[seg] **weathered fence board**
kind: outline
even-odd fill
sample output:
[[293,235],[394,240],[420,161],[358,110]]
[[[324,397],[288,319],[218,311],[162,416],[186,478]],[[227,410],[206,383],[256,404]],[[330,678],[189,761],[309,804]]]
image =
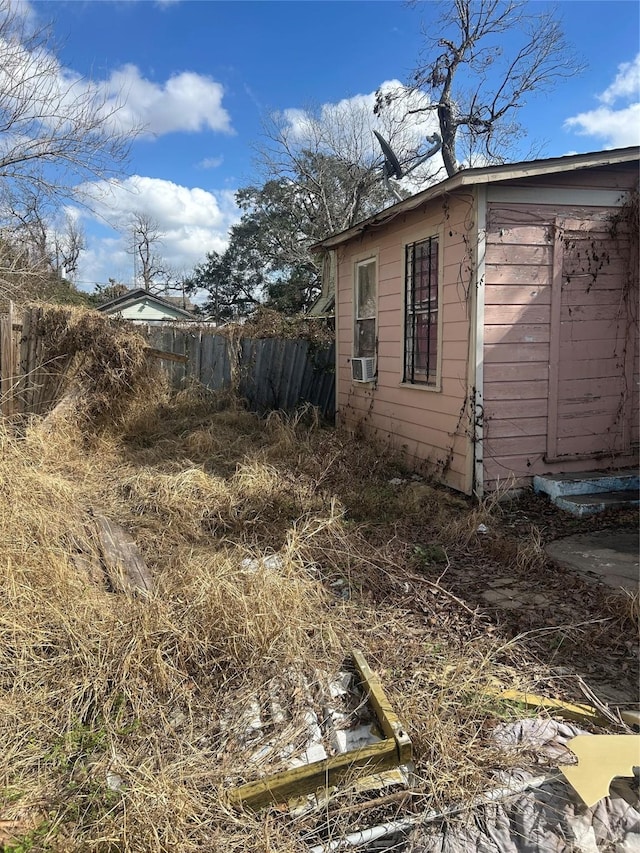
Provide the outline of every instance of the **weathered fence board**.
[[275,409],[291,410],[305,401],[318,407],[325,417],[332,417],[334,412],[334,366],[335,350],[333,345],[318,347],[305,340],[268,338],[264,339],[243,338],[239,342],[209,331],[157,326],[147,328],[147,335],[152,346],[189,357],[185,365],[178,364],[164,365],[172,381],[177,387],[191,377],[212,390],[234,389],[246,400],[251,410],[261,413]]
[[0,414],[7,416],[43,413],[55,405],[66,383],[68,371],[73,361],[73,356],[62,355],[55,358],[48,357],[44,347],[40,328],[43,310],[39,308],[27,309],[17,318],[11,304],[8,314],[0,317]]
[[[306,402],[316,406],[325,417],[332,417],[334,412],[334,346],[317,346],[306,340],[290,339],[235,339],[206,330],[164,326],[142,327],[148,338],[152,354],[158,357],[172,384],[178,388],[191,378],[214,390],[232,390],[247,400],[249,409],[261,413],[275,409],[290,410]],[[42,414],[56,404],[75,362],[71,356],[47,357],[40,330],[43,308],[29,308],[16,318],[12,307],[8,315],[0,317],[0,415]]]

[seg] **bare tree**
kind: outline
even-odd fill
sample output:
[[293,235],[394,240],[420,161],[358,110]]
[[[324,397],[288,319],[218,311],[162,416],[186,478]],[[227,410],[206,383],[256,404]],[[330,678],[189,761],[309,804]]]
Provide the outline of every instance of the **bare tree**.
[[166,264],[157,251],[162,242],[163,235],[160,229],[159,223],[147,214],[139,212],[132,215],[130,230],[132,242],[130,252],[133,256],[136,282],[140,281],[145,290],[150,291],[163,287],[167,274]]
[[0,0],[0,203],[27,190],[53,198],[70,197],[83,180],[114,176],[127,155],[133,134],[118,118],[122,103],[119,98],[113,98],[97,85],[63,69],[52,51],[52,38],[49,28],[34,28],[32,20],[26,16],[22,5],[12,0]]
[[[442,5],[438,36],[427,38],[425,51],[415,70],[407,90],[379,92],[376,110],[381,113],[393,103],[406,98],[408,92],[420,91],[428,96],[427,104],[407,106],[407,116],[428,111],[436,113],[442,140],[442,155],[448,176],[459,169],[456,150],[461,147],[481,161],[502,162],[509,159],[509,150],[515,140],[524,134],[516,114],[524,106],[529,95],[547,90],[563,79],[579,73],[583,66],[565,40],[560,24],[549,10],[531,12],[532,4],[520,0],[450,0]],[[515,45],[511,54],[503,49],[506,33]]]
[[85,249],[86,243],[84,231],[76,219],[67,214],[61,227],[53,232],[54,268],[59,277],[66,277],[72,281],[76,279],[80,254]]
[[0,298],[16,300],[58,298],[74,298],[79,295],[62,275],[75,276],[83,239],[76,225],[65,225],[57,233],[53,223],[58,219],[61,202],[71,199],[78,202],[82,183],[94,179],[108,179],[119,174],[135,132],[119,116],[122,102],[97,84],[63,68],[56,57],[50,28],[38,25],[28,6],[15,0],[0,0]]
[[33,300],[48,301],[74,304],[85,304],[89,297],[77,290],[74,281],[79,255],[84,245],[82,233],[73,220],[69,219],[60,230],[51,229],[37,206],[21,213],[21,219],[10,229],[1,229],[0,234],[0,311],[10,300],[19,303]]
[[75,279],[80,254],[85,247],[85,240],[83,231],[77,220],[67,213],[60,222],[56,222],[55,203],[37,190],[27,188],[5,211],[5,227],[1,230],[5,238],[21,255],[28,263],[31,271],[40,268],[47,278],[52,272],[59,278]]
[[[429,134],[428,125],[433,126],[433,120],[428,116],[407,126],[396,111],[389,109],[377,117],[373,111],[373,103],[364,98],[347,100],[335,104],[271,115],[264,123],[264,139],[258,150],[259,162],[267,182],[274,180],[289,184],[302,208],[300,216],[313,224],[311,238],[320,239],[331,233],[345,229],[397,199],[381,181],[382,154],[373,134],[376,129],[389,141],[402,162],[408,162],[419,156]],[[428,183],[433,164],[426,164],[420,175],[422,181]],[[306,245],[300,249],[306,255]]]

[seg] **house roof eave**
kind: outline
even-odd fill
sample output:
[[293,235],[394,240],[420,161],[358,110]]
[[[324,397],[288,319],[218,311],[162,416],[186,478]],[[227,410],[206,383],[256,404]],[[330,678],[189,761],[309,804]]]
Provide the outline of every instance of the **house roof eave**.
[[567,171],[576,171],[589,168],[627,163],[640,159],[640,145],[625,148],[552,158],[495,166],[489,166],[462,170],[440,182],[368,218],[346,230],[333,235],[311,246],[309,251],[316,252],[334,248],[360,235],[367,230],[387,224],[399,216],[416,209],[425,203],[463,187],[542,176]]
[[108,313],[115,310],[120,310],[126,308],[142,299],[148,299],[178,314],[183,318],[192,320],[197,319],[194,314],[164,299],[141,288],[137,288],[97,307],[97,310]]

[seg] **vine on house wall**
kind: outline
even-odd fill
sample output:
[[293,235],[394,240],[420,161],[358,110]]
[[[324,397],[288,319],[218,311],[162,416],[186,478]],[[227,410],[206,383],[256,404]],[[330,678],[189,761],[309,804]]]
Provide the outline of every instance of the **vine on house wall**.
[[628,251],[624,254],[625,266],[625,279],[623,283],[623,295],[630,317],[634,323],[638,323],[638,298],[640,287],[640,191],[637,184],[619,208],[609,216],[609,236],[620,246],[623,241],[628,241]]
[[[624,259],[625,271],[623,281],[622,303],[621,308],[627,314],[627,330],[621,355],[623,363],[627,361],[629,346],[633,347],[633,337],[638,325],[638,311],[640,276],[639,240],[640,236],[640,192],[637,184],[619,208],[609,216],[609,234],[621,249],[626,242],[627,252],[620,251]],[[624,371],[624,388],[621,395],[616,416],[617,422],[623,422],[628,405],[633,395],[632,390],[628,385],[628,374]]]
[[[597,281],[599,275],[603,268],[611,263],[611,257],[606,245],[592,236],[586,239],[584,237],[568,236],[566,232],[561,232],[560,239],[564,245],[562,278],[568,286],[576,278],[587,278],[585,293],[589,293]],[[572,268],[568,269],[569,262],[573,264]],[[588,232],[578,232],[582,235]]]

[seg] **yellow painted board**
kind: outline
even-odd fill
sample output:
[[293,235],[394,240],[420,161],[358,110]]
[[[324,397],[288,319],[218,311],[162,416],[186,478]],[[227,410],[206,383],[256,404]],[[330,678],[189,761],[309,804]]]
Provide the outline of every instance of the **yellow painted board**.
[[294,796],[312,793],[321,788],[331,788],[353,776],[355,771],[366,767],[367,774],[397,766],[398,760],[395,740],[384,740],[366,746],[360,749],[341,754],[310,764],[279,772],[254,782],[247,783],[230,791],[230,799],[233,804],[240,805],[256,810],[275,802],[284,802]]
[[398,748],[398,763],[403,764],[412,760],[412,746],[411,741],[390,703],[377,676],[370,668],[361,652],[354,649],[352,653],[355,666],[360,676],[362,687],[370,704],[374,710],[377,719],[386,738],[391,738],[395,740]]
[[607,721],[591,706],[571,703],[517,690],[507,690],[494,693],[496,697],[502,699],[524,705],[531,708],[537,708],[551,712],[555,712],[568,719],[599,724]]
[[612,779],[618,776],[633,776],[633,768],[640,765],[640,735],[579,735],[566,742],[567,746],[578,758],[578,764],[559,767],[565,777],[588,807],[592,807],[601,799],[609,795],[609,787]]

